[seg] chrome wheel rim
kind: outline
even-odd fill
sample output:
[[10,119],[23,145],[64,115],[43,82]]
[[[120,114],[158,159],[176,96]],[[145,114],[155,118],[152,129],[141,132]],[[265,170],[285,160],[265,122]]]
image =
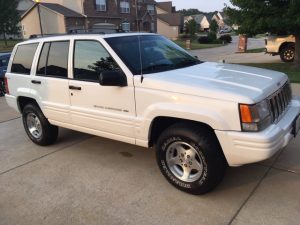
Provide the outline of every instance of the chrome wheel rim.
[[166,153],[166,160],[168,167],[173,174],[175,176],[182,181],[187,182],[193,182],[199,179],[201,176],[203,172],[203,163],[202,159],[199,155],[195,148],[187,143],[181,141],[179,142],[175,142],[173,143],[167,148]]
[[41,123],[38,117],[33,113],[28,113],[27,116],[26,121],[27,127],[30,133],[34,138],[39,139],[42,135],[42,128]]
[[292,60],[294,57],[294,51],[292,50],[287,50],[284,52],[284,56],[286,60]]

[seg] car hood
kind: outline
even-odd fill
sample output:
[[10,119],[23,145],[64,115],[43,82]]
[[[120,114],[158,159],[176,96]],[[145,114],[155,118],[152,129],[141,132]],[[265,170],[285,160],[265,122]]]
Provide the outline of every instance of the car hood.
[[205,62],[198,65],[180,69],[145,75],[142,83],[137,85],[144,88],[154,89],[190,95],[212,98],[243,103],[251,104],[259,102],[272,94],[276,91],[288,81],[287,77],[284,73],[252,67],[229,64]]

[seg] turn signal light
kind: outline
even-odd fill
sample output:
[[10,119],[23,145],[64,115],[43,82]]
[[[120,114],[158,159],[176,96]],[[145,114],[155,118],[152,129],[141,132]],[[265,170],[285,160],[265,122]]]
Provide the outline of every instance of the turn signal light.
[[253,120],[250,107],[251,106],[247,105],[240,104],[240,108],[241,120],[242,123],[252,123],[253,121]]

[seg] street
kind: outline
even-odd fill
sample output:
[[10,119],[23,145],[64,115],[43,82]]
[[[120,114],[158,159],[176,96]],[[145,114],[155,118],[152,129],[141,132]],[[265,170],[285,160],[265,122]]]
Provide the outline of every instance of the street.
[[[298,224],[300,220],[300,155],[299,148],[300,140],[299,136],[283,150],[271,159],[260,163],[234,168],[228,168],[225,178],[219,187],[210,193],[202,196],[193,196],[179,191],[170,185],[161,174],[155,162],[155,154],[153,149],[146,149],[127,144],[64,129],[60,129],[60,134],[57,143],[49,147],[40,147],[32,143],[26,135],[19,115],[7,107],[4,97],[0,99],[0,224],[6,225],[59,224],[160,224],[266,224],[278,225],[287,224]],[[293,85],[294,93],[300,95],[300,85]]]
[[[259,53],[236,53],[238,48],[238,36],[232,36],[232,43],[222,47],[212,48],[208,49],[194,50],[190,51],[191,54],[197,56],[200,60],[207,61],[213,61],[217,62],[223,60],[227,63],[250,63],[248,62],[255,63],[277,63],[281,61],[279,56],[273,56],[263,53],[265,52]],[[248,49],[252,49],[265,48],[264,38],[257,39],[255,38],[248,38]]]

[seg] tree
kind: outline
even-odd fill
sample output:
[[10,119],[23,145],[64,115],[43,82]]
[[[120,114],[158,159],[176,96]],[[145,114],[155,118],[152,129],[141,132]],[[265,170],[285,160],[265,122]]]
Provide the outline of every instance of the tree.
[[197,24],[195,20],[193,19],[189,20],[188,23],[187,21],[185,25],[186,27],[186,32],[190,34],[192,36],[194,36],[196,32],[197,28]]
[[217,33],[219,27],[217,21],[216,20],[212,20],[210,24],[210,31],[214,33]]
[[6,46],[7,45],[6,36],[8,34],[17,34],[19,31],[18,22],[19,24],[20,18],[20,17],[17,10],[17,1],[15,0],[0,0],[0,34],[2,34],[5,41]]
[[226,7],[224,12],[228,15],[231,22],[240,26],[239,33],[244,34],[253,35],[261,33],[269,32],[275,34],[281,35],[286,34],[292,34],[296,37],[295,57],[295,61],[294,59],[295,66],[300,67],[300,0],[230,0],[231,4],[235,7]]
[[178,12],[179,12],[184,16],[188,16],[200,14],[205,14],[197,9],[181,9],[183,10],[178,10]]

